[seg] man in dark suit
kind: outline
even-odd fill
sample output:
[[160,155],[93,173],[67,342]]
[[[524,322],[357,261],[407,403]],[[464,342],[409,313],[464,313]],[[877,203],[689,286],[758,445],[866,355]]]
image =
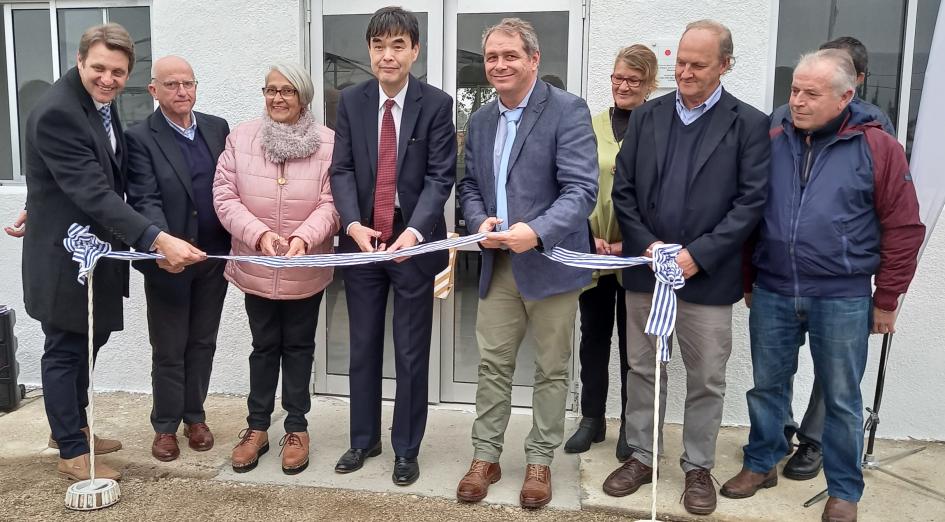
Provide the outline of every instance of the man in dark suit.
[[573,329],[580,290],[591,282],[591,271],[568,267],[546,258],[540,251],[560,246],[573,251],[588,252],[590,244],[587,221],[596,199],[598,170],[597,148],[588,107],[583,100],[537,79],[540,57],[538,38],[530,22],[511,17],[486,30],[483,42],[486,75],[499,97],[472,115],[465,143],[466,174],[457,188],[469,229],[491,233],[483,243],[476,332],[480,355],[476,401],[477,417],[472,427],[473,458],[470,468],[457,487],[458,500],[477,503],[487,495],[488,486],[501,478],[500,459],[511,408],[512,384],[517,352],[530,324],[537,344],[532,405],[533,427],[525,441],[526,477],[519,499],[523,507],[540,508],[552,500],[550,465],[563,436]]
[[[96,352],[107,340],[111,332],[123,328],[122,301],[128,290],[128,263],[104,259],[99,262],[94,273],[94,331],[88,332],[87,288],[77,282],[77,266],[61,242],[72,223],[90,226],[91,232],[119,251],[129,245],[145,251],[155,249],[167,256],[167,268],[173,271],[205,258],[204,252],[160,230],[157,224],[125,204],[127,149],[118,113],[111,105],[124,86],[134,62],[134,43],[124,28],[112,23],[87,29],[79,43],[77,66],[64,74],[43,97],[27,121],[26,175],[30,233],[25,235],[22,267],[25,305],[29,315],[40,322],[46,338],[42,366],[44,402],[53,438],[60,448],[59,472],[79,481],[90,477],[89,446],[85,407],[88,402],[88,344],[90,335]],[[119,473],[96,460],[96,476],[118,479]]]
[[[766,196],[769,156],[767,117],[725,91],[719,81],[732,65],[733,44],[730,31],[717,21],[705,20],[689,23],[679,42],[675,73],[678,90],[644,104],[631,115],[627,136],[618,155],[613,200],[627,255],[649,255],[654,245],[665,242],[683,245],[676,260],[687,282],[680,291],[675,334],[687,373],[687,393],[684,418],[682,467],[686,474],[683,503],[689,513],[704,515],[713,512],[718,502],[710,473],[714,465],[716,441],[722,416],[726,366],[731,350],[732,305],[742,298],[741,248],[760,218]],[[606,493],[616,496],[628,495],[650,481],[652,469],[655,338],[644,334],[654,287],[654,275],[648,266],[625,269],[622,280],[627,293],[629,365],[626,422],[628,443],[634,450],[632,458],[608,477],[603,486]],[[661,416],[664,411],[666,369],[662,368]]]
[[[149,117],[126,132],[129,159],[128,176],[128,201],[135,209],[172,235],[186,240],[209,254],[227,254],[231,238],[221,225],[213,208],[212,187],[217,160],[224,148],[229,126],[222,118],[192,111],[196,100],[197,83],[191,66],[181,57],[168,56],[154,62],[148,90],[160,106]],[[184,434],[193,450],[204,451],[213,447],[214,438],[207,425],[203,405],[207,394],[220,319],[227,287],[223,274],[225,260],[211,259],[171,274],[151,262],[137,262],[134,266],[144,274],[150,339],[152,346],[152,378],[153,402],[151,422],[155,432],[151,454],[160,461],[174,461],[180,454],[176,433],[181,421],[185,423]]]
[[[379,9],[368,24],[366,36],[375,78],[343,90],[338,106],[331,178],[332,191],[343,229],[338,248],[343,252],[396,251],[419,243],[445,239],[446,229],[443,208],[454,184],[456,147],[450,95],[419,81],[408,73],[419,53],[419,23],[414,15],[397,7]],[[446,250],[404,260],[346,268],[343,273],[350,324],[351,447],[338,461],[335,470],[341,474],[359,470],[365,459],[381,453],[381,392],[386,302],[389,289],[394,291],[393,331],[396,374],[396,394],[391,442],[396,456],[392,480],[399,485],[411,485],[419,476],[417,456],[427,420],[428,370],[432,325],[434,276],[448,264]]]

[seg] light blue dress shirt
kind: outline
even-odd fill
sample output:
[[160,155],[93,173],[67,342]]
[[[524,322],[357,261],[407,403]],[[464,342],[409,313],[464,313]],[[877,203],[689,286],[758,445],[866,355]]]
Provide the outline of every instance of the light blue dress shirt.
[[189,140],[194,141],[197,128],[197,121],[193,112],[191,112],[191,124],[188,128],[184,128],[178,125],[169,118],[167,116],[162,109],[162,114],[171,128]]
[[722,86],[720,83],[710,96],[701,104],[691,109],[687,108],[682,99],[678,89],[676,92],[676,110],[679,117],[683,124],[687,126],[695,121],[714,106],[720,99],[722,91]]

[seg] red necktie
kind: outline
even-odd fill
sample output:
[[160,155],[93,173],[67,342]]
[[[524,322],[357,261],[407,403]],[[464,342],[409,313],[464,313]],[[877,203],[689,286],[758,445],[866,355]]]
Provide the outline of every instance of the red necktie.
[[395,102],[393,99],[388,99],[384,105],[384,112],[382,120],[378,156],[377,173],[374,200],[374,214],[373,219],[374,229],[381,232],[381,241],[387,241],[392,236],[396,183],[397,146],[396,131],[391,109]]

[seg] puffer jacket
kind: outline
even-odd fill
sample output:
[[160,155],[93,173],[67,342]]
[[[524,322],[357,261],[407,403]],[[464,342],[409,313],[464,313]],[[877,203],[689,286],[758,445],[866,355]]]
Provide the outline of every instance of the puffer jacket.
[[[287,239],[293,236],[301,238],[308,247],[307,254],[331,253],[333,236],[339,229],[339,217],[333,203],[328,174],[334,142],[334,132],[320,125],[319,148],[308,157],[287,160],[283,165],[269,161],[262,146],[262,118],[243,123],[234,129],[226,140],[226,146],[218,161],[213,187],[214,205],[222,225],[232,234],[232,255],[262,255],[256,247],[264,233],[270,230]],[[329,268],[271,268],[256,264],[228,261],[224,276],[244,292],[271,299],[289,300],[309,297],[323,290],[332,280],[333,270]],[[281,176],[287,181],[280,185],[277,181]]]

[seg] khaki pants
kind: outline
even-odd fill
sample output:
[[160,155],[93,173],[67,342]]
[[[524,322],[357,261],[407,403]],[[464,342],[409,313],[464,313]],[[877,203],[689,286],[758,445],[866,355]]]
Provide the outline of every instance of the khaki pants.
[[476,331],[481,360],[479,365],[476,401],[477,417],[471,430],[475,459],[499,463],[511,409],[512,382],[518,350],[530,323],[538,346],[535,356],[536,366],[533,393],[533,426],[524,443],[527,464],[550,465],[555,450],[563,440],[565,412],[573,331],[580,290],[528,302],[519,294],[513,277],[510,254],[503,252],[497,255],[491,284],[487,296],[479,301]]

